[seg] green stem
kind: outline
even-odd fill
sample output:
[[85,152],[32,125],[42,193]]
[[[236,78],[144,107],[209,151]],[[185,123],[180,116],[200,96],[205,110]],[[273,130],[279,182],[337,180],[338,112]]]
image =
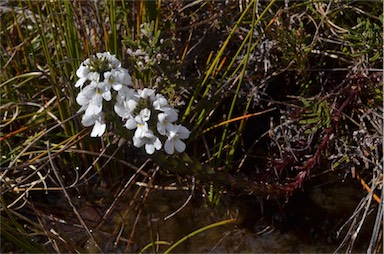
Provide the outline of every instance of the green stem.
[[237,220],[235,219],[229,219],[227,220],[226,220],[215,223],[209,225],[199,229],[189,234],[182,238],[170,247],[164,252],[164,254],[168,254],[169,253],[175,248],[182,243],[188,239],[200,233],[209,229],[227,224],[233,223]]
[[195,90],[195,91],[190,100],[188,105],[182,118],[182,123],[186,118],[192,110],[192,106],[195,100],[195,97],[199,94],[201,90],[204,86],[208,79],[211,75],[214,70],[218,65],[223,54],[230,40],[241,23],[241,22],[250,8],[254,2],[256,0],[252,0],[247,6],[235,24],[230,33],[224,42],[215,58],[207,71],[203,80]]
[[170,245],[170,243],[165,241],[155,241],[153,242],[152,242],[146,245],[139,253],[140,254],[142,253],[153,246],[160,245]]

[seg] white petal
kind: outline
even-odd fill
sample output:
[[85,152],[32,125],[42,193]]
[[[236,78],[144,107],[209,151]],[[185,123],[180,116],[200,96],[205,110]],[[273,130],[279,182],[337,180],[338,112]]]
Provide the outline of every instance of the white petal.
[[177,126],[176,126],[172,124],[168,124],[165,126],[167,131],[168,131],[168,137],[169,139],[173,139],[173,138],[177,137]]
[[153,100],[154,98],[155,90],[146,88],[142,89],[144,90],[139,90],[138,93],[141,98]]
[[114,110],[119,117],[124,118],[125,118],[125,110],[124,106],[120,103],[116,102],[114,106]]
[[121,83],[114,74],[115,72],[115,70],[112,70],[112,72],[105,72],[104,75],[104,81],[112,86],[112,87],[115,91],[119,91],[122,87],[122,85]]
[[144,145],[144,141],[140,138],[135,137],[131,138],[133,139],[133,145],[138,148],[142,147]]
[[138,116],[134,116],[136,117],[134,118],[137,123],[143,125],[145,123],[140,115],[136,115]]
[[86,66],[89,66],[90,64],[90,58],[87,58],[82,64]]
[[148,154],[153,154],[155,150],[155,148],[153,144],[147,144],[145,145],[145,149],[147,153]]
[[96,72],[91,72],[87,75],[87,79],[95,82],[99,82],[100,78],[100,74]]
[[185,127],[181,125],[179,125],[178,136],[181,139],[185,139],[189,138],[190,135],[190,131]]
[[109,91],[105,92],[102,94],[102,96],[106,101],[110,101],[112,97],[111,94],[111,92]]
[[167,154],[171,154],[170,155],[174,153],[174,146],[171,140],[166,140],[164,146],[164,148]]
[[97,84],[94,82],[90,82],[92,83],[87,86],[81,91],[84,95],[85,96],[89,98],[90,98],[96,94]]
[[90,103],[87,108],[85,112],[85,115],[90,115],[99,114],[102,110],[102,109],[101,105],[93,104],[95,103]]
[[87,79],[87,77],[82,77],[76,82],[75,87],[80,87],[81,89]]
[[105,132],[106,128],[106,124],[103,122],[96,121],[92,131],[90,135],[92,137],[103,136],[101,135]]
[[113,56],[113,57],[110,61],[113,68],[119,68],[121,67],[121,63],[117,58]]
[[126,106],[129,111],[134,111],[136,108],[138,104],[138,102],[132,99],[131,99],[127,101]]
[[158,113],[158,119],[160,123],[163,123],[166,119],[168,115],[164,113],[160,113],[159,115]]
[[84,115],[83,115],[81,123],[86,127],[94,125],[96,120],[94,116]]
[[90,71],[89,70],[88,66],[86,66],[82,63],[76,72],[77,77],[82,78],[86,77]]
[[102,105],[103,99],[102,94],[96,93],[92,96],[91,103],[93,103],[100,106]]
[[117,83],[123,84],[127,86],[131,86],[133,85],[131,76],[129,75],[128,70],[127,70],[123,68],[120,68],[113,71],[112,72]]
[[174,139],[174,145],[176,150],[180,153],[184,151],[185,151],[186,147],[186,144],[179,139]]
[[167,100],[162,95],[158,94],[156,95],[156,99],[153,103],[154,108],[157,110],[164,110],[164,109],[169,107]]
[[153,132],[148,129],[148,125],[149,124],[145,123],[142,125],[143,124],[138,124],[134,136],[138,138],[146,137],[147,138],[151,138],[153,136]]
[[144,138],[145,136],[145,132],[144,132],[142,127],[139,126],[141,125],[138,125],[135,131],[134,136],[134,137],[139,138]]
[[125,70],[124,73],[124,75],[121,80],[119,80],[121,83],[127,86],[133,86],[133,84],[132,79],[127,70]]
[[112,84],[112,88],[116,91],[118,91],[123,87],[122,84],[118,83],[114,83],[116,84]]
[[111,71],[106,71],[108,72],[104,72],[103,77],[104,75],[104,80],[105,82],[109,82],[113,81],[113,76]]
[[80,105],[83,106],[88,104],[90,100],[90,99],[85,96],[84,93],[80,92],[77,96],[76,98],[76,102]]
[[79,113],[85,111],[87,109],[88,105],[86,105],[88,104],[84,105],[76,112]]
[[97,82],[97,86],[102,92],[106,92],[110,91],[111,88],[111,84],[106,82]]
[[170,109],[165,111],[168,116],[168,121],[171,123],[177,120],[178,118],[178,114],[176,110],[174,109]]
[[160,122],[157,122],[157,132],[158,130],[159,134],[164,135],[166,135],[166,129],[164,124]]
[[137,122],[133,119],[135,118],[129,118],[126,123],[125,126],[127,129],[132,130],[136,128],[137,126]]
[[158,150],[160,150],[162,146],[162,144],[159,138],[156,137],[156,141],[154,143],[154,147]]
[[121,100],[126,100],[133,99],[135,94],[135,90],[129,88],[125,86],[123,86],[118,92],[118,96],[117,98]]
[[145,108],[141,110],[139,114],[139,115],[144,122],[148,121],[150,119],[151,111],[147,108]]

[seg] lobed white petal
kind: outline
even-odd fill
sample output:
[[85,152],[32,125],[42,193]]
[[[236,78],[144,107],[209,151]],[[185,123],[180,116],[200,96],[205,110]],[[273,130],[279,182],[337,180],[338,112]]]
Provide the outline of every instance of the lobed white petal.
[[87,82],[87,77],[82,77],[75,83],[75,87],[79,87],[82,88],[85,82],[86,80]]
[[185,127],[181,125],[178,125],[178,137],[181,139],[185,139],[189,138],[190,134],[190,131]]
[[102,136],[106,129],[106,124],[102,121],[96,120],[95,124],[90,135],[92,137],[98,137]]
[[82,78],[86,78],[90,71],[88,66],[87,66],[82,63],[76,72],[77,77]]
[[132,130],[136,128],[137,128],[137,123],[133,117],[129,118],[126,122],[125,127],[130,130]]
[[133,139],[133,145],[138,148],[142,147],[144,144],[145,144],[143,139],[135,137],[131,138]]
[[180,153],[184,151],[185,151],[186,147],[186,144],[179,139],[175,139],[173,140],[175,149]]
[[76,100],[76,102],[81,106],[83,106],[89,104],[90,99],[89,98],[85,96],[83,92],[81,92],[77,95]]
[[151,113],[151,111],[147,108],[145,108],[141,110],[139,114],[139,118],[140,117],[142,121],[146,122],[150,119]]
[[165,142],[164,147],[165,150],[167,154],[168,154],[172,155],[174,152],[174,146],[171,140],[167,139]]
[[145,149],[147,153],[148,154],[153,154],[155,150],[155,148],[153,144],[147,144],[145,145]]

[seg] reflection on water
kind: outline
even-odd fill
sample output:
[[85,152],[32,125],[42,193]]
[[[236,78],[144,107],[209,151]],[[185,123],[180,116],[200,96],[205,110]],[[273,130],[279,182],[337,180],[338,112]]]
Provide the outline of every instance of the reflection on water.
[[[181,190],[176,191],[152,190],[144,202],[140,195],[134,198],[132,193],[138,188],[134,187],[119,200],[109,218],[99,227],[102,218],[112,201],[106,199],[107,195],[113,198],[113,194],[104,192],[81,193],[81,197],[76,205],[79,209],[79,213],[93,234],[94,240],[90,238],[78,221],[70,207],[66,206],[52,213],[52,204],[47,207],[53,215],[47,221],[46,227],[65,237],[66,242],[72,242],[90,253],[99,252],[95,241],[104,252],[122,253],[127,252],[137,253],[146,245],[154,241],[165,241],[169,243],[174,243],[186,235],[198,229],[216,222],[233,218],[237,218],[238,224],[228,224],[205,231],[184,242],[175,249],[174,253],[180,252],[189,253],[206,252],[219,253],[321,253],[328,253],[333,252],[341,241],[342,237],[336,238],[336,232],[349,217],[360,200],[366,194],[351,181],[342,182],[341,178],[333,176],[329,179],[313,179],[304,187],[304,191],[297,191],[290,199],[288,203],[284,204],[284,200],[275,201],[244,195],[236,197],[224,197],[220,205],[214,209],[207,207],[203,198],[195,191],[195,195],[181,211],[165,220],[168,216],[178,210],[189,197],[189,192]],[[355,245],[355,252],[365,252],[370,235],[371,229],[369,225],[362,232]],[[168,246],[163,245],[158,248],[148,248],[148,252],[164,252]],[[67,202],[60,202],[55,206],[58,207]],[[66,223],[58,221],[62,218]]]
[[[139,248],[150,242],[150,232],[156,239],[174,242],[195,230],[218,221],[224,220],[234,216],[238,217],[241,225],[226,225],[203,232],[185,242],[175,249],[176,252],[187,252],[238,253],[242,252],[255,253],[303,253],[329,253],[334,251],[343,238],[335,238],[335,233],[351,214],[353,210],[365,193],[361,191],[351,182],[342,182],[340,178],[329,179],[330,185],[316,186],[316,181],[312,181],[311,185],[305,186],[305,192],[300,191],[293,196],[289,203],[283,206],[273,201],[263,201],[264,214],[261,213],[260,205],[258,199],[254,197],[239,198],[226,206],[211,209],[195,198],[181,211],[166,221],[163,218],[178,209],[188,197],[188,193],[159,191],[153,192],[148,199],[144,208],[143,225],[150,225],[137,230],[137,235],[140,239],[136,239]],[[365,252],[367,239],[362,239],[356,244],[355,251],[360,252]],[[369,239],[369,234],[362,237]],[[324,179],[318,180],[324,184]]]

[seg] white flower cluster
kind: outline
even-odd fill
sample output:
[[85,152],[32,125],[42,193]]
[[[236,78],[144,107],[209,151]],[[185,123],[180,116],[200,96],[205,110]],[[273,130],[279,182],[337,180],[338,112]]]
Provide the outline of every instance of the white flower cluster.
[[165,97],[152,89],[148,89],[136,90],[132,88],[132,80],[127,70],[121,67],[121,63],[115,57],[108,52],[103,53],[99,53],[85,60],[80,66],[76,73],[79,78],[75,86],[82,88],[76,99],[76,100],[81,107],[79,112],[85,112],[82,118],[82,124],[85,126],[94,126],[90,136],[95,137],[100,136],[106,131],[106,124],[104,119],[103,106],[103,101],[110,102],[114,97],[114,111],[124,122],[124,126],[130,130],[134,130],[133,145],[139,148],[144,146],[147,153],[152,154],[156,151],[162,148],[162,139],[164,142],[164,149],[168,154],[172,154],[176,151],[180,153],[185,150],[186,144],[181,140],[189,138],[190,132],[186,127],[174,123],[178,120],[177,110],[171,107]]

